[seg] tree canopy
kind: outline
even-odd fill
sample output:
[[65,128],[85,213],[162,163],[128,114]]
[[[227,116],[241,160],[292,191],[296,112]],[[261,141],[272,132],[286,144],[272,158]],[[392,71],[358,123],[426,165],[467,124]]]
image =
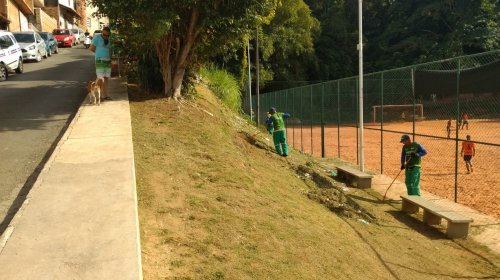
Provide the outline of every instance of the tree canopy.
[[244,33],[258,25],[269,20],[273,16],[279,0],[232,0],[228,1],[218,0],[185,0],[181,1],[171,0],[143,0],[139,1],[127,0],[91,0],[92,4],[98,7],[99,11],[109,17],[120,34],[130,41],[130,45],[140,54],[141,48],[154,48],[160,63],[161,72],[165,86],[164,92],[166,96],[176,98],[180,96],[183,78],[192,59],[198,57],[209,57],[224,51],[238,41]]
[[[463,55],[498,49],[500,45],[500,26],[498,25],[500,17],[500,5],[499,0],[483,0],[473,1],[461,0],[439,1],[432,0],[410,1],[374,0],[372,1],[363,1],[363,19],[365,72],[371,72]],[[321,34],[315,42],[315,49],[319,65],[317,76],[326,79],[335,79],[355,75],[357,64],[357,54],[356,50],[358,29],[357,22],[357,1],[351,0],[305,0],[321,23]]]
[[[247,39],[253,37],[257,28],[259,33],[261,56],[261,78],[273,82],[294,85],[294,81],[315,80],[329,80],[356,75],[358,59],[356,49],[358,33],[357,18],[358,1],[352,0],[175,0],[90,0],[101,12],[109,17],[120,34],[126,38],[128,49],[139,55],[145,53],[144,48],[153,49],[158,59],[166,97],[179,97],[183,78],[187,70],[194,62],[217,61],[235,74],[244,77]],[[364,2],[363,11],[365,72],[371,72],[435,60],[496,49],[500,48],[500,0],[458,0],[440,1],[430,0],[412,1],[374,0]]]

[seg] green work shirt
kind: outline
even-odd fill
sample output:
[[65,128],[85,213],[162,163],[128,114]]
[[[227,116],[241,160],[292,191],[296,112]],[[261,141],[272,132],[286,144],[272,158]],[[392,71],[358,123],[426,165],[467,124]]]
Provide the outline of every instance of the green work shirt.
[[281,130],[285,129],[284,119],[283,115],[285,114],[281,112],[277,112],[273,114],[268,118],[271,120],[275,131]]
[[419,149],[420,145],[416,142],[412,142],[412,143],[404,145],[403,147],[402,154],[403,152],[405,162],[409,159],[408,163],[405,165],[408,167],[418,166],[419,168],[421,165],[421,158],[418,156],[411,156],[411,158],[410,159],[410,155],[414,153],[419,153]]

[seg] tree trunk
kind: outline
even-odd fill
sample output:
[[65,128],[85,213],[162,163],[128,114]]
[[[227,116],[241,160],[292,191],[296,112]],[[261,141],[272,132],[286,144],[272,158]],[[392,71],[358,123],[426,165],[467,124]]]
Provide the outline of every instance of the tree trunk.
[[164,95],[167,97],[171,97],[172,93],[172,70],[170,58],[171,58],[170,54],[171,44],[171,34],[168,34],[161,37],[159,41],[155,44],[157,56],[159,60],[161,73],[162,74],[162,78],[164,82]]
[[156,49],[161,68],[162,76],[165,86],[164,92],[166,97],[177,99],[181,97],[182,83],[189,60],[190,54],[195,41],[199,33],[195,29],[198,16],[197,10],[193,10],[183,37],[179,36],[175,31],[171,31],[169,34],[165,34],[156,44]]

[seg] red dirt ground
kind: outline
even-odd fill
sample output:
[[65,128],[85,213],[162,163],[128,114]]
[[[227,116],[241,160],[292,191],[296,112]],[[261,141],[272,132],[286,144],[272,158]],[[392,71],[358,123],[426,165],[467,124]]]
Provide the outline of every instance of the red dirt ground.
[[[463,159],[460,155],[461,141],[458,141],[457,202],[468,206],[484,213],[500,218],[500,175],[497,171],[500,161],[500,147],[481,144],[476,144],[476,155],[472,161],[474,169],[473,173],[467,175]],[[452,131],[451,139],[446,139],[446,120],[424,121],[415,123],[415,133],[443,138],[417,136],[415,140],[424,146],[428,153],[422,160],[421,188],[441,197],[445,197],[453,201],[455,197],[455,154],[456,148],[455,131]],[[380,124],[365,124],[364,137],[365,168],[376,173],[383,173],[391,177],[396,176],[399,171],[401,150],[402,146],[399,142],[402,132],[410,133],[412,129],[412,122],[384,124],[384,130],[398,131],[397,133],[384,131],[382,140],[380,131],[371,129],[380,129]],[[325,157],[336,157],[356,164],[357,160],[356,147],[357,138],[356,127],[339,127],[335,125],[325,127]],[[313,156],[321,156],[321,130],[319,126],[289,127],[287,129],[287,140],[290,146],[310,154],[313,149]],[[500,144],[500,120],[470,120],[469,130],[459,130],[459,138],[464,139],[466,135],[470,134],[473,141],[488,143]],[[381,144],[383,140],[383,167],[381,163]],[[340,129],[340,156],[339,156],[338,133]],[[400,174],[399,181],[404,181],[404,174]]]

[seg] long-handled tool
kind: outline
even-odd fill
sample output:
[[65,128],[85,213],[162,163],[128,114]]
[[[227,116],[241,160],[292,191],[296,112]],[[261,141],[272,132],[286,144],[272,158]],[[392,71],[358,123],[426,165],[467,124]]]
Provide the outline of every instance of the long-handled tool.
[[401,169],[396,176],[389,186],[386,190],[385,195],[384,193],[383,201],[385,201],[386,196],[389,190],[392,186],[393,184],[399,176],[403,169]]
[[[404,169],[401,169],[391,183],[388,188],[387,188],[383,198],[383,201],[385,201],[386,196],[390,188],[391,188],[393,184],[399,176],[400,174],[403,170]],[[410,155],[406,161],[405,162],[405,166],[404,164],[405,168],[408,163],[411,157]]]

